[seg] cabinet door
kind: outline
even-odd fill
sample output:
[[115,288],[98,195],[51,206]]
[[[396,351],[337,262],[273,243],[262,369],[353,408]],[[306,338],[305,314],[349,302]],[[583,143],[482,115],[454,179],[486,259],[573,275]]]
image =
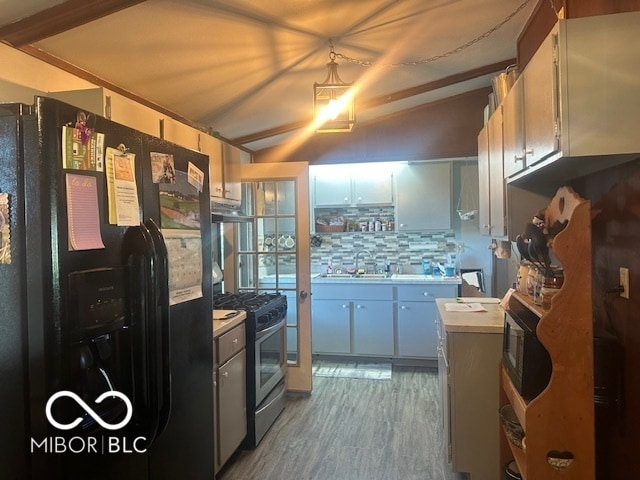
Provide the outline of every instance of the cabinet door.
[[243,350],[218,369],[217,381],[218,403],[217,401],[218,435],[216,439],[220,465],[224,465],[243,440],[247,432],[246,413],[246,383],[245,379],[246,357],[246,350]]
[[490,206],[489,175],[489,152],[488,125],[485,125],[478,135],[478,169],[479,185],[478,189],[479,193],[479,209],[478,213],[480,234],[485,235],[490,235],[491,231]]
[[368,177],[361,177],[353,178],[353,188],[354,202],[356,205],[377,204],[391,204],[393,201],[393,175],[389,173],[385,175],[379,175]]
[[359,300],[354,302],[354,324],[353,333],[354,353],[362,355],[373,355],[394,356],[393,302],[381,301],[363,301]]
[[209,156],[210,196],[217,198],[224,198],[224,189],[222,169],[223,169],[222,160],[222,143],[220,140],[208,135],[203,135],[201,138],[201,152]]
[[333,300],[313,299],[312,304],[312,353],[342,353],[347,354],[351,353],[351,335],[350,330],[351,302],[347,300]]
[[423,163],[403,166],[396,174],[396,227],[398,231],[447,230],[451,228],[451,168],[450,163]]
[[524,78],[520,77],[506,95],[502,105],[503,109],[503,133],[504,155],[504,177],[506,178],[515,174],[521,171],[526,167],[524,151],[525,146],[524,141],[524,110],[523,106],[524,84]]
[[223,143],[222,153],[223,167],[224,191],[224,199],[234,204],[240,204],[241,200],[241,186],[240,173],[239,169],[241,164],[241,150],[229,144]]
[[397,303],[398,311],[397,335],[398,355],[401,356],[431,358],[437,358],[437,353],[438,339],[435,318],[437,314],[435,302],[405,302]]
[[490,216],[490,234],[494,237],[501,237],[506,235],[505,209],[505,194],[503,166],[504,165],[503,154],[503,133],[502,110],[501,105],[493,114],[488,123],[489,163]]
[[349,205],[352,203],[351,187],[351,181],[350,177],[341,176],[332,176],[316,175],[314,178],[314,190],[315,206],[322,206]]
[[199,136],[201,133],[192,127],[171,118],[166,117],[161,119],[162,130],[164,139],[187,148],[194,150],[198,150],[200,145]]
[[547,36],[526,67],[523,73],[524,81],[524,104],[525,150],[527,167],[555,153],[559,147],[557,133],[560,127],[558,123],[558,77],[556,56],[554,52],[557,51],[557,34]]

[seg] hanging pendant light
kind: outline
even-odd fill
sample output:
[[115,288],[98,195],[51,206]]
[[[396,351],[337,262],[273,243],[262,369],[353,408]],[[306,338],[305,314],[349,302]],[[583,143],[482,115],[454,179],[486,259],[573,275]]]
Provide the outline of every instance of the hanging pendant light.
[[330,51],[329,56],[330,62],[326,64],[328,71],[327,76],[322,83],[314,82],[313,117],[317,133],[340,132],[350,132],[355,124],[355,94],[353,86],[353,82],[349,83],[343,82],[337,72],[338,65],[335,61],[336,56],[333,45],[330,39]]

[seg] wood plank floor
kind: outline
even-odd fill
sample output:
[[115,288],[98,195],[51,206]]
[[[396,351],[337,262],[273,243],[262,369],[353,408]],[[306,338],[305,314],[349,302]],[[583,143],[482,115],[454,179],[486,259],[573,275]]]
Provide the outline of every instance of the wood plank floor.
[[391,380],[380,380],[322,377],[313,377],[313,391],[311,395],[289,395],[286,408],[255,451],[238,451],[216,477],[220,480],[462,480],[467,476],[452,473],[444,459],[437,369],[422,367],[405,367],[393,365]]

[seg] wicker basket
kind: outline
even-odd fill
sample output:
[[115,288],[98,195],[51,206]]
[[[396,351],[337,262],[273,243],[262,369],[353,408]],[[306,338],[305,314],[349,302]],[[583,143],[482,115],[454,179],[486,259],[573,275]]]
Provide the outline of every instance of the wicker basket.
[[340,225],[328,225],[317,223],[316,224],[316,232],[323,233],[340,232],[344,232],[345,230],[345,226],[344,224]]

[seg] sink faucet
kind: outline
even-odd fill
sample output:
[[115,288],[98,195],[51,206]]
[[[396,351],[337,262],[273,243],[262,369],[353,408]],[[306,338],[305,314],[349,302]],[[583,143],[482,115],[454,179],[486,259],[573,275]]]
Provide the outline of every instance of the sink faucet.
[[359,270],[359,262],[360,256],[361,254],[365,254],[369,256],[371,258],[373,258],[372,254],[367,250],[363,250],[365,249],[358,251],[355,256],[355,262],[356,274]]

